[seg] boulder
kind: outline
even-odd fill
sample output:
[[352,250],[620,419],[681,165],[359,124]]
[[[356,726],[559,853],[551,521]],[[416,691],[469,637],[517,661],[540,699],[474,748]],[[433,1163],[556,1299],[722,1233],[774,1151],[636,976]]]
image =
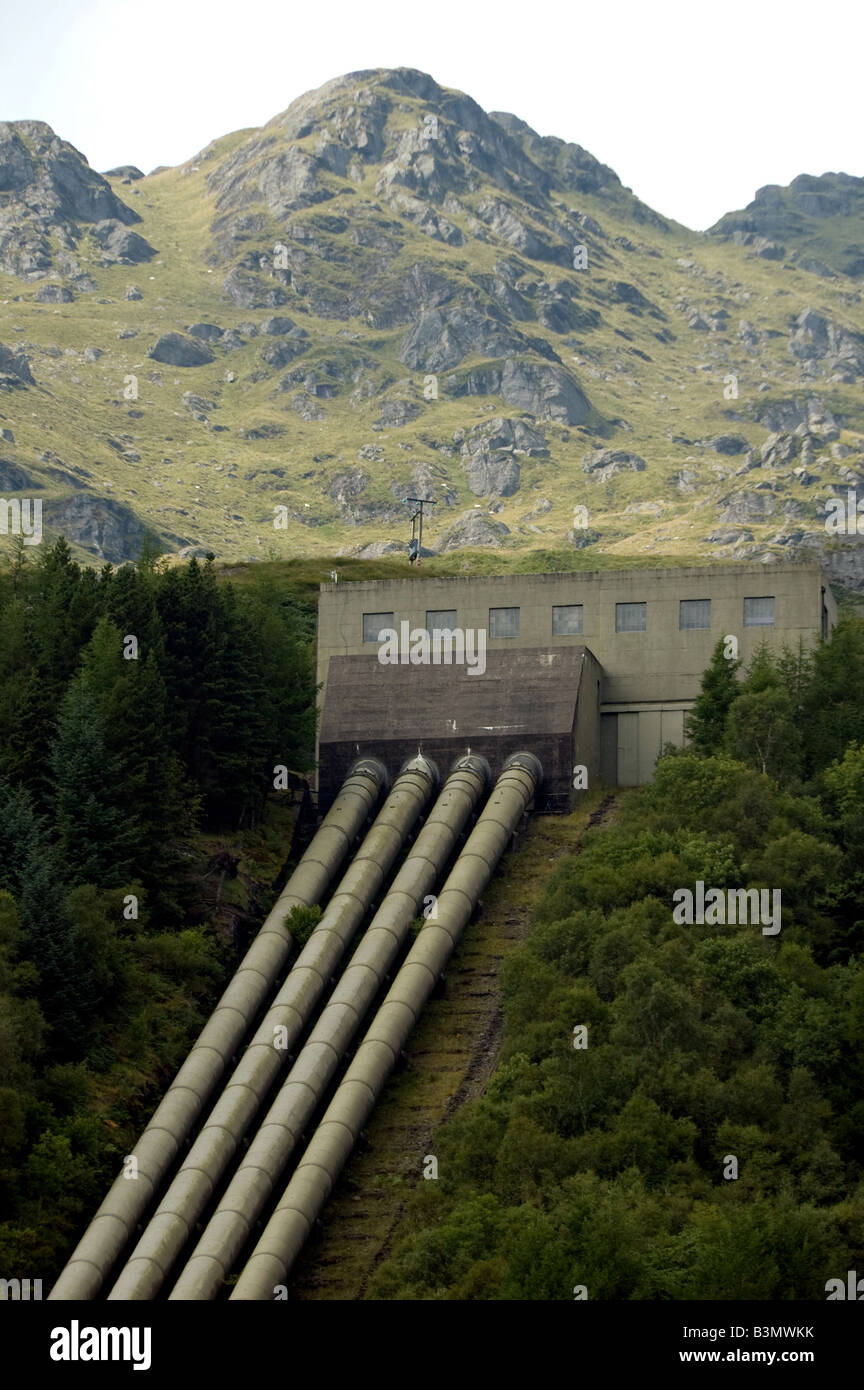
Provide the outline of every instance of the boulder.
[[751,492],[743,491],[720,500],[720,505],[723,509],[719,515],[720,522],[726,524],[739,524],[743,522],[764,522],[775,513],[776,505],[773,496],[768,492]]
[[180,333],[171,332],[161,336],[148,355],[152,359],[165,364],[185,368],[206,365],[214,361],[214,355],[206,345],[199,340]]
[[104,219],[93,226],[93,235],[102,250],[102,264],[121,264],[125,265],[146,263],[158,253],[143,237],[124,226],[116,219]]
[[224,330],[218,325],[212,323],[200,322],[189,327],[188,331],[191,336],[205,342],[214,342],[218,340],[223,336]]
[[417,403],[402,399],[386,400],[382,405],[377,427],[391,429],[402,427],[414,420],[421,414],[421,408]]
[[723,434],[704,441],[704,446],[720,454],[732,456],[747,452],[749,446],[746,440],[741,436],[730,434]]
[[583,457],[582,462],[583,471],[599,481],[606,482],[623,472],[631,471],[640,472],[645,470],[646,466],[645,460],[639,455],[625,451],[607,449],[588,451]]
[[434,546],[435,551],[440,554],[462,548],[489,547],[499,547],[503,538],[511,533],[504,523],[493,521],[473,510],[469,510],[456,519],[440,536]]
[[260,328],[261,333],[272,336],[279,336],[287,334],[296,328],[295,322],[290,318],[286,316],[273,316],[266,319],[261,323]]
[[40,303],[51,304],[69,303],[73,302],[75,297],[71,290],[56,284],[44,284],[37,290],[36,301]]
[[586,397],[575,381],[563,367],[511,359],[506,362],[501,373],[500,394],[507,403],[538,418],[573,425],[583,423],[590,415],[590,406]]
[[28,359],[23,351],[11,349],[0,341],[0,387],[13,387],[35,385]]
[[239,267],[235,267],[228,275],[223,284],[223,296],[241,308],[276,308],[287,302],[288,296],[281,284],[264,278]]

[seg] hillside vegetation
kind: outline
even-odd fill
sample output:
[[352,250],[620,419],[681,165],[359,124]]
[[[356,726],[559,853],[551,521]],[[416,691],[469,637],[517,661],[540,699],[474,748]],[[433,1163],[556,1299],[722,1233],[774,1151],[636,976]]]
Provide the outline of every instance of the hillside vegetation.
[[77,566],[62,538],[33,557],[19,544],[16,565],[0,568],[0,1001],[0,1268],[53,1279],[237,965],[244,943],[273,901],[273,886],[288,854],[293,821],[286,794],[271,796],[275,765],[303,769],[310,765],[314,714],[311,640],[315,614],[263,584],[237,592],[196,561],[163,572],[147,558],[118,572]]
[[769,187],[706,233],[690,232],[647,207],[607,167],[578,145],[537,134],[514,115],[488,112],[419,71],[396,69],[349,74],[299,98],[262,128],[223,136],[178,168],[98,174],[59,135],[35,120],[0,125],[0,492],[45,499],[44,525],[65,535],[79,555],[119,563],[136,557],[147,528],[172,552],[210,551],[227,561],[405,550],[412,495],[437,500],[425,539],[438,553],[480,548],[612,557],[782,558],[803,549],[824,553],[835,577],[857,588],[864,580],[856,537],[825,532],[826,501],[864,487],[862,452],[864,180],[846,174],[802,175],[787,188]]
[[[580,853],[558,860],[525,941],[504,962],[504,1032],[501,1060],[483,1097],[463,1106],[432,1142],[439,1180],[418,1183],[395,1250],[372,1279],[367,1297],[390,1299],[825,1299],[827,1281],[859,1267],[864,1253],[864,966],[864,879],[864,624],[849,617],[812,659],[761,653],[739,686],[719,650],[692,721],[693,747],[660,759],[655,782],[624,797],[614,826],[587,833]],[[771,937],[754,925],[679,925],[672,916],[673,893],[698,881],[718,888],[750,886],[782,892],[782,930]]]

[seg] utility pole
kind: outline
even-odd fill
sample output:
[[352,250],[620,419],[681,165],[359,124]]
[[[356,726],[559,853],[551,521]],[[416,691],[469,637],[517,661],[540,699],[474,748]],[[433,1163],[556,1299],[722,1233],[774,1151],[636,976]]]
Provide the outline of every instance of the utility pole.
[[409,548],[409,563],[421,564],[423,520],[424,514],[423,508],[427,505],[436,506],[435,499],[407,497],[403,499],[406,503],[414,503],[418,509],[412,514],[412,536]]

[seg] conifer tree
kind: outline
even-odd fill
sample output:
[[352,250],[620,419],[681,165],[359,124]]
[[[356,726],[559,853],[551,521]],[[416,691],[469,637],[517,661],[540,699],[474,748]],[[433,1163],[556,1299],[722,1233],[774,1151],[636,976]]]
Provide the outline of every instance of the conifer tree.
[[727,658],[724,654],[725,648],[725,639],[721,638],[715,646],[710,663],[703,673],[699,694],[685,720],[685,728],[687,739],[694,749],[702,755],[709,756],[722,750],[729,710],[740,692],[740,686],[736,676],[741,664],[740,660]]

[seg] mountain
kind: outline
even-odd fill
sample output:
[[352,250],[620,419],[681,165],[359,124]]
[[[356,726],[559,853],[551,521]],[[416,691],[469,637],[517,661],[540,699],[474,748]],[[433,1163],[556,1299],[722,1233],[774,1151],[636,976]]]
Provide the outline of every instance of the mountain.
[[653,212],[582,146],[539,135],[515,115],[493,111],[411,69],[353,72],[301,97],[265,126],[221,137],[182,166],[148,174],[128,165],[101,175],[46,125],[33,121],[0,123],[0,490],[44,496],[46,522],[94,559],[121,562],[136,555],[146,528],[181,555],[206,548],[231,561],[308,552],[377,554],[405,547],[410,528],[406,496],[432,496],[438,502],[423,537],[438,552],[485,546],[626,557],[778,558],[817,551],[841,581],[864,588],[864,551],[825,532],[826,500],[864,485],[863,179],[835,173],[760,190],[749,207],[699,235]]

